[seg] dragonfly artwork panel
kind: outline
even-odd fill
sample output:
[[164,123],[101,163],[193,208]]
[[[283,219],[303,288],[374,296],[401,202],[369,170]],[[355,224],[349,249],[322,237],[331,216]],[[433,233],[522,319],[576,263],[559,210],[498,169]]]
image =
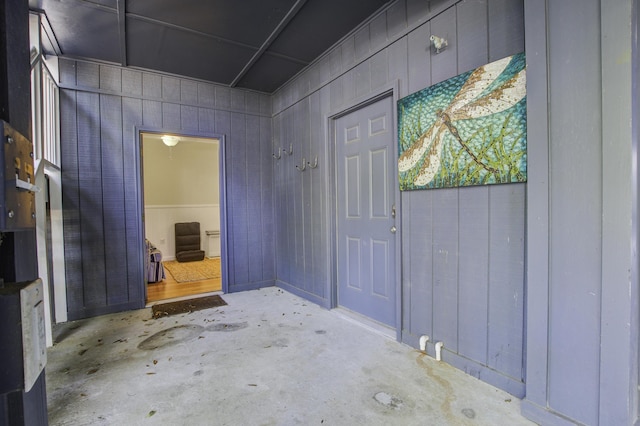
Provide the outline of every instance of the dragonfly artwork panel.
[[449,79],[403,98],[398,101],[398,139],[399,147],[398,170],[401,190],[425,189],[507,183],[526,182],[527,173],[526,118],[526,74],[524,52],[488,64]]

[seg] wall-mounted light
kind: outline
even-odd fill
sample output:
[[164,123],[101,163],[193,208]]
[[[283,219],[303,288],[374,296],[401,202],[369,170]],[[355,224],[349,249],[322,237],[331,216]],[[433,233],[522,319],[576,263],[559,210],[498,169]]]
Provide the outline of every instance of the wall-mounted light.
[[440,53],[441,50],[448,46],[448,42],[446,39],[439,37],[435,35],[430,35],[430,40],[435,48],[436,49],[436,53]]
[[179,142],[180,141],[179,137],[175,136],[167,135],[165,135],[161,137],[162,140],[165,145],[171,147],[176,146]]

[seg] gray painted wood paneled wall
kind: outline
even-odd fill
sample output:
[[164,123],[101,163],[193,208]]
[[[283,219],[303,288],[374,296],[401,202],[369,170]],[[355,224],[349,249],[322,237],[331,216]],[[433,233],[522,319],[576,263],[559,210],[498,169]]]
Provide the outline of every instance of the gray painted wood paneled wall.
[[[316,63],[277,92],[273,99],[275,148],[293,146],[293,154],[275,161],[276,235],[278,284],[325,306],[331,306],[330,291],[333,273],[330,267],[332,212],[325,198],[331,193],[333,151],[330,147],[327,117],[395,85],[401,97],[481,65],[524,50],[524,14],[522,1],[498,0],[428,2],[420,0],[402,0],[345,39]],[[525,184],[512,184],[468,188],[405,192],[401,194],[402,282],[402,340],[415,348],[421,335],[429,335],[432,343],[428,349],[433,355],[433,342],[444,341],[444,359],[471,374],[520,396],[524,396],[524,334]],[[431,33],[447,38],[449,47],[438,55],[428,46]],[[319,168],[300,172],[293,166],[318,154]]]
[[[65,241],[71,316],[82,317],[141,305],[139,266],[131,255],[141,243],[137,237],[134,132],[135,125],[228,135],[229,194],[232,291],[270,283],[277,276],[278,284],[323,305],[331,306],[331,228],[332,160],[327,117],[394,86],[401,97],[485,63],[524,50],[524,27],[527,31],[529,127],[529,182],[525,184],[402,193],[402,340],[415,348],[422,333],[445,343],[443,360],[521,397],[525,391],[523,369],[526,356],[526,395],[522,412],[543,424],[634,424],[638,414],[638,321],[637,252],[632,253],[631,218],[630,68],[627,62],[631,36],[627,22],[635,0],[626,0],[603,7],[603,1],[535,2],[503,0],[433,1],[401,0],[351,35],[272,97],[273,112],[267,97],[188,80],[84,62],[62,61],[62,117],[65,199]],[[451,44],[437,56],[427,47],[429,34],[445,35]],[[294,154],[274,161],[270,153],[292,144]],[[312,161],[318,155],[319,168],[298,172],[302,157]],[[127,269],[110,270],[124,258]],[[107,252],[121,251],[108,260]]]
[[205,136],[224,135],[226,148],[228,241],[228,287],[231,292],[273,285],[275,277],[275,253],[273,217],[273,171],[271,155],[271,105],[269,96],[186,79],[89,62],[60,59],[61,111],[61,148],[66,267],[69,320],[144,306],[143,267],[140,253],[144,246],[141,236],[138,204],[140,197],[138,183],[140,170],[136,128]]
[[639,69],[637,45],[638,1],[571,0],[545,3],[525,0],[527,55],[529,146],[527,277],[527,392],[522,412],[540,424],[551,425],[581,424],[620,425],[638,424],[638,300],[637,203],[638,87]]

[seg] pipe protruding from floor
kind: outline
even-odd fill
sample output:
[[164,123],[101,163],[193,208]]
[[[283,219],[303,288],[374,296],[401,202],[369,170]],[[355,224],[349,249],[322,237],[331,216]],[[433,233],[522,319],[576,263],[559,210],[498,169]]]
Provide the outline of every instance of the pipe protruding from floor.
[[426,353],[426,345],[429,340],[429,336],[427,335],[422,335],[419,340],[419,343],[420,351]]
[[436,360],[439,361],[441,361],[441,356],[442,348],[444,345],[444,343],[442,342],[437,342],[435,345],[436,356]]

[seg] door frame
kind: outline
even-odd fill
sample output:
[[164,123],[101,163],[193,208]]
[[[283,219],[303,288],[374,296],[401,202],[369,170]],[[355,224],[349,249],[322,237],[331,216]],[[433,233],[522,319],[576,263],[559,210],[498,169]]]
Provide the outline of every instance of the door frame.
[[[40,160],[36,168],[35,176],[36,184],[41,189],[35,194],[36,212],[36,232],[38,267],[38,275],[43,281],[44,300],[48,303],[44,303],[45,319],[46,343],[49,348],[53,343],[52,324],[67,322],[67,295],[64,250],[64,228],[62,210],[62,200],[61,169],[45,160]],[[50,211],[50,224],[46,221],[46,204],[48,200]],[[50,225],[51,242],[47,241],[47,232]],[[48,259],[48,249],[51,249],[52,257]],[[52,270],[50,275],[49,267],[49,260],[51,261]],[[49,292],[53,291],[53,299]]]
[[[337,161],[337,152],[336,123],[338,119],[350,113],[370,105],[388,97],[392,97],[392,132],[393,138],[392,145],[392,152],[394,158],[398,158],[397,123],[397,104],[399,92],[399,81],[397,80],[389,84],[382,86],[372,93],[355,99],[329,113],[325,117],[327,136],[326,150],[325,154],[327,159],[333,159],[329,163],[326,185],[329,190],[329,201],[327,210],[328,232],[328,278],[326,293],[329,297],[328,308],[332,309],[338,307],[337,292],[337,233],[338,195]],[[394,177],[393,188],[393,198],[396,209],[396,247],[394,255],[396,270],[396,303],[395,322],[396,340],[401,342],[402,324],[402,272],[401,268],[402,240],[402,220],[401,199],[397,172],[397,168],[390,174]]]
[[136,173],[137,196],[136,201],[139,245],[140,261],[143,278],[140,283],[142,287],[141,293],[144,297],[143,304],[146,304],[147,296],[147,286],[145,264],[145,233],[143,217],[144,213],[144,188],[142,148],[142,133],[166,134],[189,137],[217,139],[219,143],[218,161],[219,185],[220,227],[220,250],[221,276],[222,292],[227,294],[229,285],[228,276],[228,231],[226,163],[226,135],[217,133],[181,130],[144,126],[135,126],[136,143],[135,152],[136,157],[135,162],[137,168]]
[[631,61],[632,71],[631,75],[632,95],[631,121],[632,141],[632,182],[631,187],[632,193],[631,238],[632,255],[631,274],[631,292],[632,320],[631,324],[632,350],[636,354],[632,364],[633,368],[632,389],[630,399],[632,410],[632,420],[636,422],[640,419],[640,363],[640,261],[637,250],[640,245],[640,143],[640,93],[640,43],[638,39],[640,32],[640,1],[634,0],[632,4],[631,24],[632,38],[632,57]]

